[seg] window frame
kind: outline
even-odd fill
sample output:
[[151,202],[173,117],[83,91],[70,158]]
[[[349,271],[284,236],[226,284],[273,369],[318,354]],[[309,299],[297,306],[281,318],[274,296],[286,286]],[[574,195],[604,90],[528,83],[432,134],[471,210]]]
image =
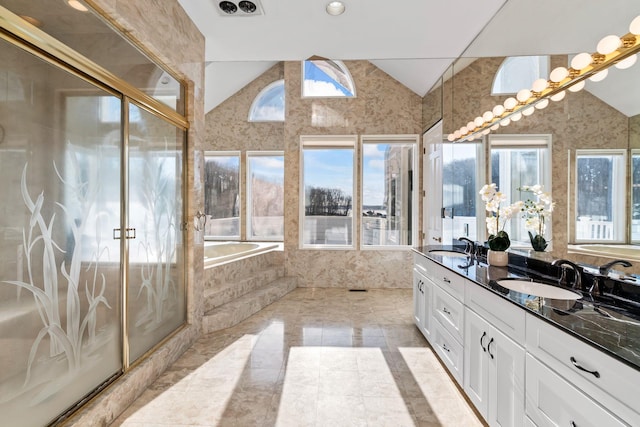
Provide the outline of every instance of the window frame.
[[[242,203],[243,199],[242,186],[242,152],[239,150],[229,150],[225,151],[223,150],[219,151],[215,150],[206,150],[204,153],[204,163],[206,164],[207,157],[228,157],[237,156],[239,161],[238,178],[238,185],[239,211],[238,217],[239,225],[238,229],[240,234],[232,236],[224,236],[204,234],[204,240],[209,241],[241,241],[243,225],[242,220],[243,220]],[[206,179],[203,183],[206,192]],[[205,225],[205,234],[206,232],[206,223]],[[203,167],[203,173],[204,171],[204,165]],[[208,214],[204,212],[206,216]]]
[[[246,177],[245,191],[246,195],[245,230],[247,241],[265,241],[284,242],[284,228],[283,231],[283,235],[278,237],[266,238],[263,237],[259,238],[252,236],[252,193],[251,176],[250,157],[267,157],[282,156],[284,161],[284,151],[272,150],[270,151],[248,151],[245,153]],[[284,192],[284,183],[285,171],[283,167],[282,173],[283,179],[283,194]],[[283,213],[283,224],[284,222],[284,211]],[[283,196],[283,205],[284,203],[284,194]]]
[[[487,161],[487,169],[488,175],[486,181],[491,181],[492,159],[492,148],[520,149],[531,148],[546,148],[546,155],[543,155],[538,161],[538,166],[541,170],[540,174],[543,181],[536,183],[543,186],[546,191],[550,193],[553,199],[552,161],[553,151],[553,141],[552,134],[489,134],[487,140],[487,148],[488,152]],[[479,201],[482,212],[481,217],[478,222],[482,232],[477,234],[485,241],[487,237],[486,223],[486,211],[483,207],[483,202]],[[548,241],[549,245],[547,251],[553,251],[553,220],[546,222],[545,236],[549,237]],[[510,232],[511,243],[510,248],[526,249],[530,248],[531,244],[529,240],[514,240]],[[503,191],[498,182],[499,191]],[[519,215],[517,221],[523,221]],[[511,201],[513,204],[516,200]],[[535,197],[531,194],[531,198]]]
[[515,92],[503,91],[494,91],[498,77],[503,71],[505,65],[510,61],[521,59],[534,57],[539,58],[546,57],[547,64],[546,65],[546,71],[537,77],[546,79],[550,72],[551,68],[551,59],[549,55],[516,55],[514,56],[509,56],[505,57],[496,71],[493,78],[491,86],[491,96],[515,95],[519,90],[524,89],[530,87],[533,81],[528,85],[519,86]]
[[[285,122],[286,118],[286,92],[285,83],[284,79],[279,79],[269,84],[260,91],[253,100],[248,112],[247,119],[248,123],[281,123]],[[283,116],[281,120],[279,119],[276,120],[272,119],[256,119],[252,118],[252,114],[254,113],[254,109],[266,94],[273,88],[282,85],[283,91],[285,95],[285,99],[283,103]]]
[[[628,216],[627,199],[629,180],[627,176],[628,158],[628,150],[623,148],[616,149],[612,148],[610,149],[576,149],[574,152],[574,165],[572,173],[574,177],[573,190],[573,196],[570,201],[574,204],[573,214],[574,218],[572,222],[573,226],[573,241],[577,244],[622,244],[627,243],[627,220]],[[621,160],[614,162],[614,169],[612,172],[612,184],[614,188],[610,192],[613,196],[613,201],[612,206],[622,206],[622,209],[612,209],[612,220],[615,234],[619,238],[610,240],[584,239],[579,239],[577,235],[577,230],[578,214],[577,210],[578,202],[578,159],[580,155],[591,156],[599,155],[606,156],[612,156],[621,155]],[[615,164],[619,164],[617,172],[615,169]],[[622,187],[620,192],[616,187],[618,186]]]
[[305,60],[301,61],[301,87],[300,87],[302,99],[321,99],[325,98],[330,99],[350,99],[357,98],[356,84],[348,68],[343,61],[326,59],[323,61],[330,61],[336,63],[340,69],[348,78],[353,88],[353,95],[351,96],[343,95],[345,96],[337,96],[315,95],[305,95],[305,91],[304,87],[305,81],[305,61],[315,61],[313,60]]
[[[358,218],[360,223],[358,227],[360,237],[359,250],[409,250],[418,244],[418,229],[420,228],[418,211],[420,202],[418,193],[420,174],[418,169],[419,165],[419,159],[420,135],[416,134],[398,134],[394,135],[361,135],[358,148],[360,154],[358,167],[360,171],[359,176]],[[392,144],[411,144],[413,147],[413,156],[411,164],[413,173],[410,185],[411,191],[411,222],[412,226],[411,233],[411,244],[403,245],[365,245],[363,237],[364,235],[364,223],[362,215],[364,192],[364,163],[365,159],[364,152],[364,145],[369,144],[373,145],[382,143]]]
[[[299,240],[298,245],[300,249],[325,250],[352,250],[356,249],[356,240],[358,236],[355,225],[355,218],[360,214],[359,199],[357,192],[358,160],[358,139],[357,135],[301,135],[299,139],[299,214],[298,218],[299,222],[298,232]],[[353,149],[352,168],[352,186],[351,245],[310,244],[304,244],[304,237],[305,204],[304,159],[304,154],[305,148],[312,149]]]

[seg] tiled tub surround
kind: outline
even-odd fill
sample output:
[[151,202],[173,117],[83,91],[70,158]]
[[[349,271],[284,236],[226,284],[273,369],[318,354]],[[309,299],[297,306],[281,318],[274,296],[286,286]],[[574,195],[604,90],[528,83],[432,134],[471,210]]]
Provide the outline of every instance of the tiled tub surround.
[[[591,352],[599,353],[602,361],[610,360],[609,366],[615,364],[607,355],[621,362],[620,367],[634,378],[640,378],[640,304],[630,300],[640,301],[640,285],[630,283],[609,278],[601,282],[603,296],[589,294],[586,290],[590,288],[596,271],[587,267],[583,274],[583,285],[582,298],[575,301],[558,300],[523,294],[498,285],[495,281],[508,278],[528,278],[557,285],[558,268],[544,261],[510,253],[508,267],[488,266],[481,257],[479,261],[469,257],[465,258],[434,255],[428,252],[435,249],[449,250],[453,247],[431,246],[415,249],[418,258],[425,257],[466,279],[465,286],[479,286],[491,292],[496,296],[525,310],[527,314],[527,335],[526,340],[527,352],[534,339],[529,334],[530,328],[537,322],[550,333],[557,331],[564,331],[587,345],[583,348]],[[640,423],[640,413],[629,411],[623,417],[628,423],[630,418],[636,423]],[[636,397],[640,392],[640,384],[636,381],[634,387]],[[524,347],[526,342],[517,343]],[[607,408],[614,413],[615,409]],[[574,350],[579,353],[579,347]],[[488,311],[493,308],[485,307]],[[603,376],[602,381],[607,381]]]

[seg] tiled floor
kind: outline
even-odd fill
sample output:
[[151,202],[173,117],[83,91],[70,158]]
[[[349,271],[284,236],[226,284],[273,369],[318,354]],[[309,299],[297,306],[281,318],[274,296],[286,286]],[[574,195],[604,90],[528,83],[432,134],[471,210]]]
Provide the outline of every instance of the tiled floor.
[[203,336],[113,424],[117,426],[323,426],[478,426],[482,425],[442,367],[423,337],[412,323],[412,295],[410,289],[349,292],[344,289],[317,289],[299,288],[235,327]]

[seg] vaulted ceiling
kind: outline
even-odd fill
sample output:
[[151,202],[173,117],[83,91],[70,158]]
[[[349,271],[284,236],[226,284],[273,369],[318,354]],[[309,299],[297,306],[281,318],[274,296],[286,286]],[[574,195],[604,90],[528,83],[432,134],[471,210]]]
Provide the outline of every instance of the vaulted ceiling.
[[[325,7],[329,0],[254,0],[263,12],[256,16],[226,16],[218,10],[219,0],[178,0],[206,38],[206,63],[205,110],[209,111],[280,60],[305,60],[313,55],[342,60],[367,59],[420,96],[426,93],[455,59],[461,56],[470,57],[592,52],[600,38],[608,34],[625,34],[631,19],[640,14],[640,2],[636,0],[481,0],[343,0],[347,10],[340,16],[326,14]],[[605,84],[615,84],[604,80],[597,89],[606,93]]]

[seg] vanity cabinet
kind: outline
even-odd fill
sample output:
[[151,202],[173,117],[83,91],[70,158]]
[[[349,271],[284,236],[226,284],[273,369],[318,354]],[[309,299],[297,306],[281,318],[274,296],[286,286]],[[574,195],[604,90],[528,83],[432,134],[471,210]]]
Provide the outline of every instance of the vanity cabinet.
[[525,349],[504,334],[487,320],[470,309],[466,307],[465,314],[464,371],[464,391],[490,426],[522,426],[524,419]]
[[[556,376],[563,377],[570,386],[576,388],[590,400],[598,403],[608,411],[632,426],[640,426],[640,408],[638,404],[640,397],[640,372],[609,356],[594,347],[542,320],[528,313],[527,318],[526,342],[527,350],[532,356],[526,362],[540,361]],[[539,423],[535,416],[547,408],[528,407],[539,401],[540,388],[527,389],[527,411],[534,422]],[[578,406],[568,401],[569,409],[573,408],[582,410],[582,406]],[[539,372],[541,368],[537,368],[532,374]],[[602,423],[598,425],[616,425]],[[529,365],[526,371],[529,375]]]

